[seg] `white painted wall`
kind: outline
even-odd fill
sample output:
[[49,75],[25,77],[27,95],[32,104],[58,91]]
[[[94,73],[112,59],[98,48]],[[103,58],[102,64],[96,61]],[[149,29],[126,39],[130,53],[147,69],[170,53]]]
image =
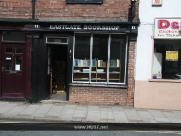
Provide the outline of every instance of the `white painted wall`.
[[181,0],[162,0],[163,2],[162,6],[153,7],[152,4],[152,0],[139,0],[139,16],[141,24],[140,25],[138,29],[137,47],[136,50],[136,59],[135,80],[139,80],[146,81],[151,78],[152,69],[153,49],[153,44],[154,40],[152,38],[154,34],[154,19],[157,18],[163,17],[166,18],[181,18]]

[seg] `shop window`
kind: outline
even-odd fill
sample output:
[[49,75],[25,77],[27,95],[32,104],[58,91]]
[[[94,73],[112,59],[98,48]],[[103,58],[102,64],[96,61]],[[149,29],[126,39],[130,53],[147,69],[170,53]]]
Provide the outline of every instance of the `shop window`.
[[74,4],[77,3],[83,3],[81,4],[86,3],[84,4],[90,3],[95,4],[99,4],[103,3],[103,0],[66,0],[66,3]]
[[125,83],[125,75],[126,53],[126,39],[125,35],[119,34],[86,34],[76,33],[75,36],[74,52],[73,71],[73,82],[97,83],[108,84],[118,84]]
[[163,79],[167,79],[180,80],[181,78],[181,40],[155,40],[154,47],[154,51],[153,68],[153,78],[156,79],[160,78]]
[[16,41],[20,42],[18,41],[22,42],[20,41],[25,41],[25,33],[21,32],[2,32],[2,40],[5,41],[13,41],[18,42]]

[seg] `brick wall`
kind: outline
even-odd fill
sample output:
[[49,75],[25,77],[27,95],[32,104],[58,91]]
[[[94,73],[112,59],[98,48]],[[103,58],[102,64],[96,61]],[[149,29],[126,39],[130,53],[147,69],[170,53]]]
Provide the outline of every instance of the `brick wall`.
[[102,105],[119,105],[126,106],[127,94],[127,89],[120,89],[112,88],[94,87],[75,87],[71,86],[70,88],[70,92],[69,103],[76,103],[85,104]]
[[135,60],[135,42],[130,42],[129,50],[128,63],[128,89],[109,88],[97,87],[79,87],[71,86],[69,92],[70,90],[69,99],[69,103],[92,104],[107,105],[114,105],[118,104],[124,106],[133,106],[134,104],[134,94],[135,82],[134,78]]
[[[128,18],[128,11],[130,3],[130,0],[104,0],[103,4],[99,5],[93,4],[66,4],[66,0],[37,0],[36,5],[36,7],[35,18],[40,19],[44,18],[49,19],[53,18],[60,19],[94,19],[101,20],[116,19],[127,20]],[[7,18],[31,18],[32,13],[32,5],[31,0],[0,0],[0,17]],[[137,4],[138,6],[138,1]]]
[[32,11],[32,7],[31,0],[0,0],[0,17],[3,18],[31,18]]

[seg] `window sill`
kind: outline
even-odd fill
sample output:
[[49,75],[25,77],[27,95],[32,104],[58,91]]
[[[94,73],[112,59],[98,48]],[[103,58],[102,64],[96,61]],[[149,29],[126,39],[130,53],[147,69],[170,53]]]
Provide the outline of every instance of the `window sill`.
[[122,88],[126,89],[129,87],[126,85],[108,85],[94,84],[82,84],[76,83],[72,83],[68,85],[73,86],[77,86],[90,87],[103,87],[107,88],[105,87],[110,88]]
[[176,83],[181,83],[181,80],[177,80],[165,79],[150,79],[147,81],[152,82],[163,82]]

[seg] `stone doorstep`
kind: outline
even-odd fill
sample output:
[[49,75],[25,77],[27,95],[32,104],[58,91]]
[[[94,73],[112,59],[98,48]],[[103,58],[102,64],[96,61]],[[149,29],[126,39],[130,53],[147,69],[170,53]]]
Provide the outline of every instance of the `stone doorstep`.
[[68,104],[68,101],[56,100],[44,100],[40,101],[41,103],[46,104],[52,104],[57,103],[62,104],[60,103],[64,104]]

